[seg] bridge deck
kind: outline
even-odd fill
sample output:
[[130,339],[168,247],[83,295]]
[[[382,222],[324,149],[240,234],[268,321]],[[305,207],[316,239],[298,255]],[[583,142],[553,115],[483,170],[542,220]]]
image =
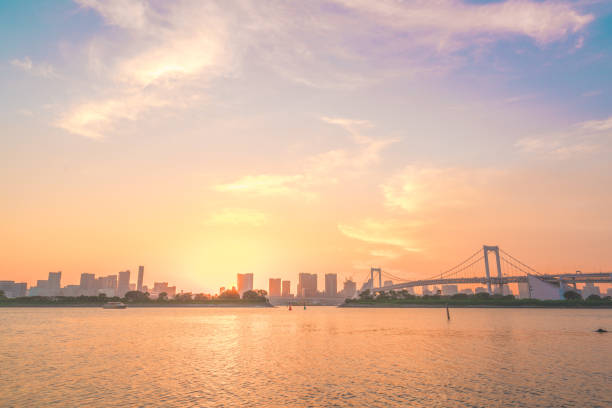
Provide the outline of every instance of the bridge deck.
[[[373,288],[372,291],[377,292],[402,289],[411,287],[437,285],[456,284],[479,284],[486,285],[488,281],[485,277],[473,277],[471,278],[454,278],[442,279],[420,280],[402,283],[383,287]],[[552,274],[536,275],[538,278],[549,281],[559,281],[560,279],[569,283],[584,283],[588,282],[597,283],[612,283],[612,272],[606,272],[604,273],[561,274]],[[527,281],[527,275],[522,275],[518,276],[505,276],[500,279],[496,277],[491,277],[489,281],[492,285],[523,282]]]

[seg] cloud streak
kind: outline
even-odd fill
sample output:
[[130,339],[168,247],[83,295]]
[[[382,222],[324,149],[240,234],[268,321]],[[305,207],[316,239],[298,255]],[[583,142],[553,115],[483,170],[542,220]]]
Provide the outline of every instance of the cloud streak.
[[248,175],[232,182],[216,185],[214,189],[221,192],[238,193],[258,195],[278,195],[315,197],[314,188],[335,183],[339,180],[354,177],[361,174],[371,166],[379,162],[382,151],[388,146],[398,141],[398,138],[382,139],[375,139],[362,134],[362,127],[369,128],[373,126],[369,121],[343,118],[334,118],[322,117],[324,122],[339,126],[349,132],[355,144],[355,148],[335,149],[314,155],[305,159],[301,171],[296,174],[270,174]]
[[[139,0],[73,0],[84,10],[92,10],[100,16],[105,24],[116,28],[112,32],[102,31],[92,42],[103,39],[90,47],[91,59],[101,77],[92,89],[105,89],[79,101],[66,110],[56,124],[70,133],[98,139],[113,131],[120,120],[138,120],[144,113],[176,100],[184,100],[185,92],[202,92],[214,79],[234,76],[245,61],[253,59],[285,77],[307,86],[339,88],[353,88],[375,82],[390,72],[436,70],[441,65],[453,65],[454,53],[459,49],[518,35],[527,36],[542,45],[561,40],[584,29],[593,19],[593,15],[581,13],[569,3],[514,0],[490,4],[466,4],[457,0],[425,1],[399,1],[332,0],[336,7],[330,8],[329,3],[272,1],[264,3],[249,1],[227,2],[183,0],[161,3]],[[52,75],[53,69],[42,66],[35,68],[28,58],[14,61],[14,66],[43,75]],[[376,63],[385,52],[393,56],[402,55],[400,67],[379,67]],[[323,118],[330,123],[342,126],[353,135],[355,127],[364,127],[367,123],[341,122],[336,118]],[[362,46],[366,39],[381,45],[374,48]],[[362,34],[352,30],[357,25],[364,28]],[[342,161],[341,153],[330,158]]]
[[383,0],[373,2],[366,0],[337,0],[337,2],[356,12],[367,14],[382,24],[400,31],[423,34],[422,37],[437,42],[442,49],[448,42],[459,42],[475,36],[480,37],[492,35],[521,35],[529,37],[542,45],[565,38],[569,34],[578,32],[594,19],[594,15],[578,13],[568,2],[541,2],[521,0],[511,0],[486,4],[469,4],[456,0],[443,0],[434,2],[426,0],[405,1]]
[[47,78],[52,78],[57,76],[53,67],[49,64],[44,63],[38,64],[34,64],[30,57],[27,56],[22,59],[14,59],[10,61],[11,65],[20,69],[33,75],[42,77]]

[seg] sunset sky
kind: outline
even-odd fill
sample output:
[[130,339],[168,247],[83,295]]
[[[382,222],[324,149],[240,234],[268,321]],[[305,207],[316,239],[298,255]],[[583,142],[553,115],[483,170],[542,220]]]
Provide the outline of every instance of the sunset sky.
[[407,278],[427,277],[454,265],[484,244],[497,245],[541,272],[612,271],[612,1],[475,1],[444,0],[214,1],[43,0],[0,2],[0,180],[0,278],[35,283],[50,271],[63,270],[63,283],[77,283],[82,271],[105,275],[145,265],[145,284],[164,280],[190,291],[217,291],[219,287],[235,285],[236,273],[255,273],[255,287],[267,288],[268,277],[291,279],[293,292],[300,272],[322,273],[337,272],[340,280],[351,276],[360,283],[373,265]]

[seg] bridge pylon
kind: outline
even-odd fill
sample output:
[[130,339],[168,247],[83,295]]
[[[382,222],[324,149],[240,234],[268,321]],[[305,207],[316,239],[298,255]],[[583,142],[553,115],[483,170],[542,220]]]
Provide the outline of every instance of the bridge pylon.
[[483,245],[484,260],[485,266],[485,272],[486,276],[487,288],[489,295],[493,294],[491,284],[490,268],[489,266],[488,255],[489,251],[494,252],[496,259],[497,275],[498,281],[498,285],[497,289],[499,292],[499,294],[503,294],[502,274],[501,269],[501,264],[499,250],[499,246],[491,246]]
[[382,272],[380,267],[377,268],[371,267],[371,271],[370,269],[371,274],[372,290],[374,287],[374,273],[377,272],[378,274],[379,286],[377,287],[381,288],[382,286]]

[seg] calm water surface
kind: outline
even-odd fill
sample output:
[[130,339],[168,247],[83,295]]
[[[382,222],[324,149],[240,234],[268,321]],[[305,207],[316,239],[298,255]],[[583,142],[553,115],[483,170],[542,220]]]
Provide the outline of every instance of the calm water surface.
[[84,406],[91,407],[124,406],[205,407],[244,406],[282,407],[287,406],[383,406],[448,407],[455,406],[576,407],[612,407],[612,334],[592,333],[598,327],[612,328],[612,310],[451,309],[452,320],[448,323],[444,309],[344,309],[312,307],[307,310],[265,309],[144,309],[110,310],[79,308],[40,308],[0,309],[0,407]]

